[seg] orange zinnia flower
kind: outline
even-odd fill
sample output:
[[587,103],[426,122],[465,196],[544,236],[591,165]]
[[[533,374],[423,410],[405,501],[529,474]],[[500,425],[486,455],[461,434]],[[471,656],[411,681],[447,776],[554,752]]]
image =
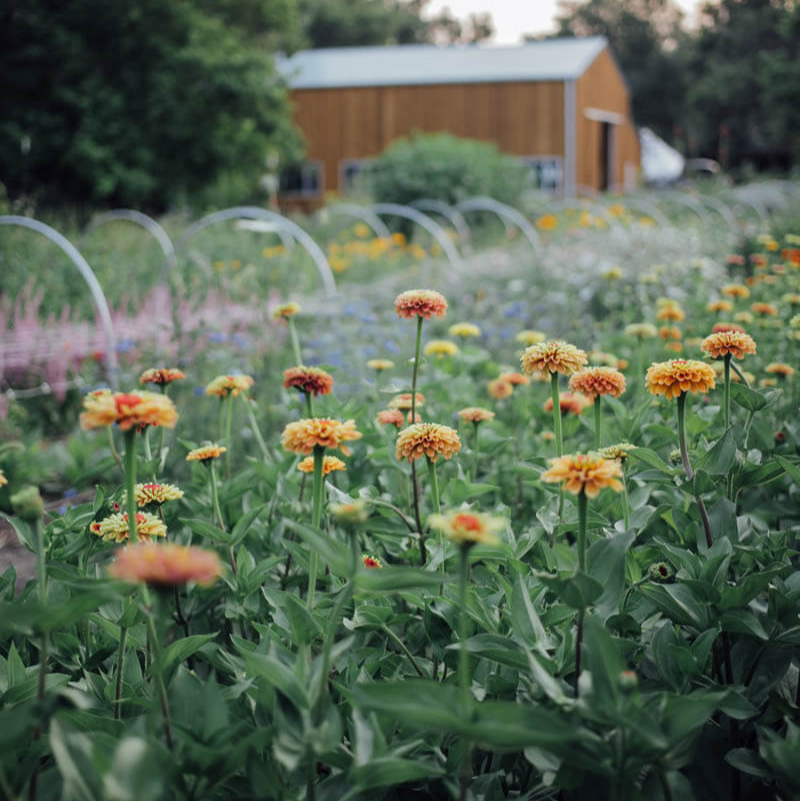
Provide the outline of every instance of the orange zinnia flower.
[[756,302],[751,305],[751,310],[756,314],[764,316],[776,316],[778,313],[778,308],[771,304],[762,302]]
[[428,319],[433,316],[444,317],[447,309],[447,302],[444,296],[438,292],[430,290],[409,290],[398,295],[394,302],[395,311],[398,316],[404,318],[412,318],[416,316]]
[[[388,409],[379,411],[376,417],[377,421],[381,424],[386,425],[394,424],[400,429],[406,422],[411,423],[411,411],[409,411],[404,419],[403,411],[399,409]],[[412,422],[422,422],[422,418],[420,414],[416,412],[416,419]]]
[[120,550],[115,562],[110,566],[109,573],[114,577],[125,581],[140,582],[162,586],[172,586],[181,585],[191,581],[204,585],[213,584],[221,574],[222,566],[216,553],[198,548],[169,543],[158,545],[151,543],[143,543]]
[[489,381],[488,386],[488,391],[490,395],[496,399],[501,400],[509,396],[513,393],[514,389],[513,383],[501,377]]
[[215,395],[223,398],[229,396],[236,397],[253,386],[254,382],[253,378],[249,376],[240,374],[228,375],[218,376],[209,383],[205,390],[205,395]]
[[[580,415],[587,406],[591,405],[591,401],[580,393],[566,392],[562,392],[559,397],[560,410],[562,414],[569,413]],[[552,398],[548,398],[544,403],[543,408],[545,412],[552,412],[553,408],[553,402]]]
[[478,423],[490,420],[495,417],[495,413],[484,408],[480,407],[468,407],[459,411],[458,414],[461,419],[467,422]]
[[672,326],[662,326],[659,330],[659,334],[660,338],[666,340],[671,339],[680,340],[682,337],[682,333],[679,328]]
[[712,333],[735,332],[740,332],[744,333],[745,329],[741,326],[735,323],[727,322],[718,322],[713,325],[712,329]]
[[285,450],[303,455],[308,455],[312,453],[315,447],[320,447],[334,449],[339,448],[345,455],[349,455],[350,451],[343,443],[349,441],[360,439],[362,434],[356,430],[354,420],[349,420],[343,423],[339,421],[325,418],[306,418],[287,424],[283,432],[281,442],[282,446]]
[[793,374],[796,371],[790,365],[783,363],[770,363],[765,368],[765,372],[778,375],[782,377],[787,377]]
[[713,333],[705,338],[701,344],[701,349],[707,353],[713,358],[720,358],[729,354],[736,359],[742,359],[745,354],[756,354],[756,343],[747,333],[730,331]]
[[466,511],[444,515],[438,514],[430,516],[429,521],[431,527],[441,531],[450,539],[459,544],[473,544],[477,543],[494,544],[500,542],[494,533],[503,530],[507,522],[501,518],[491,516],[487,514]]
[[228,448],[214,444],[209,444],[192,450],[186,456],[186,461],[197,461],[206,462],[220,457]]
[[522,373],[516,372],[508,372],[500,374],[498,378],[501,380],[509,382],[514,386],[526,385],[530,384],[530,379]]
[[140,383],[168,384],[176,380],[185,379],[185,374],[180,370],[176,368],[155,368],[146,370],[140,374]]
[[[332,472],[339,470],[346,471],[346,464],[337,457],[325,455],[323,461],[323,475],[326,476]],[[307,473],[314,473],[314,456],[308,456],[298,464],[298,470]]]
[[721,294],[731,297],[746,299],[750,297],[750,291],[747,286],[740,284],[729,284],[722,287]]
[[82,428],[87,429],[111,425],[116,422],[122,431],[128,431],[133,428],[141,430],[147,426],[161,426],[171,428],[175,426],[178,416],[173,402],[165,395],[144,391],[136,393],[114,393],[103,391],[89,394],[84,398],[84,411],[80,417]]
[[606,459],[597,454],[568,454],[549,461],[550,468],[542,474],[541,481],[548,483],[562,483],[565,490],[576,495],[584,492],[587,497],[592,498],[596,497],[600,490],[607,487],[617,492],[623,491],[623,485],[618,479],[623,477],[621,466],[615,459]]
[[654,395],[663,394],[668,398],[678,398],[682,392],[706,393],[715,386],[715,375],[711,366],[703,362],[696,360],[673,359],[669,361],[651,364],[646,375],[646,382],[648,390]]
[[668,321],[679,322],[685,320],[685,313],[681,307],[675,302],[663,305],[656,315],[656,319],[659,321]]
[[287,302],[287,303],[280,305],[273,310],[272,315],[273,319],[287,319],[297,314],[301,311],[301,307],[296,302]]
[[425,456],[435,463],[440,455],[448,459],[461,450],[461,443],[457,431],[447,426],[434,423],[421,423],[411,425],[400,432],[396,444],[396,455],[399,461],[405,459],[410,462]]
[[330,374],[320,368],[297,366],[284,370],[283,388],[295,388],[304,393],[316,396],[327,394],[331,392],[334,380]]
[[612,367],[601,366],[585,368],[573,374],[570,378],[569,387],[571,391],[581,393],[592,402],[597,395],[611,395],[617,399],[626,390],[626,380],[624,375],[618,370]]
[[707,304],[707,310],[710,312],[719,313],[732,311],[733,307],[730,301],[722,300],[717,300]]
[[523,371],[528,374],[537,373],[548,376],[554,373],[569,375],[584,367],[588,361],[586,353],[573,345],[561,340],[552,340],[542,342],[527,348],[520,359]]

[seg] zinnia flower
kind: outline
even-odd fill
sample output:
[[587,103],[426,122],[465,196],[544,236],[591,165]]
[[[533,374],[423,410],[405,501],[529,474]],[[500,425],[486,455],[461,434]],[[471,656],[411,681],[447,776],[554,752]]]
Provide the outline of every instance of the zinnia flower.
[[429,521],[431,527],[441,531],[451,540],[460,544],[496,544],[500,541],[494,533],[503,530],[506,526],[506,520],[483,513],[468,512],[458,512],[445,515],[438,514],[430,516]]
[[161,586],[176,586],[192,581],[202,585],[212,585],[222,573],[222,566],[216,552],[170,543],[159,545],[152,543],[142,543],[121,550],[109,570],[111,576],[125,581],[140,582]]
[[272,315],[273,319],[287,319],[297,314],[301,311],[300,305],[294,302],[287,302],[287,303],[280,305],[273,310]]
[[732,303],[721,299],[708,303],[706,308],[709,312],[716,313],[728,312],[732,311],[733,307]]
[[682,352],[683,346],[681,342],[672,341],[665,344],[665,349],[678,353]]
[[253,386],[254,382],[253,378],[249,376],[241,374],[227,375],[218,376],[207,385],[205,391],[205,395],[215,395],[223,398],[229,396],[236,397]]
[[765,372],[778,375],[782,377],[787,377],[793,374],[796,371],[790,365],[783,363],[770,363],[765,368]]
[[614,459],[606,459],[595,453],[588,454],[569,454],[549,460],[550,468],[542,474],[541,481],[548,483],[562,483],[565,490],[576,495],[583,491],[588,498],[595,498],[600,490],[607,487],[617,492],[623,491],[623,484],[617,479],[622,478],[622,471],[619,462]]
[[461,450],[461,443],[457,431],[447,426],[434,423],[421,423],[411,425],[400,432],[396,442],[396,455],[399,461],[405,459],[410,462],[425,456],[435,463],[440,455],[448,459]]
[[458,414],[461,419],[467,422],[478,423],[485,421],[491,420],[495,417],[495,413],[482,407],[468,407],[459,411]]
[[[323,476],[328,476],[331,472],[339,470],[346,471],[346,464],[337,457],[325,455],[323,461]],[[305,473],[314,473],[314,456],[308,456],[301,461],[297,466],[299,470]]]
[[324,370],[312,367],[298,366],[284,370],[283,388],[295,388],[301,392],[315,396],[324,395],[331,392],[334,382],[333,377]]
[[662,326],[659,330],[659,334],[660,338],[666,340],[671,339],[680,340],[682,337],[682,333],[679,328],[672,326]]
[[[182,498],[184,495],[183,491],[174,485],[166,484],[151,483],[145,484],[140,483],[135,485],[135,497],[137,506],[142,507],[150,505],[160,505],[170,500],[176,500]],[[126,494],[123,494],[123,505],[125,502]]]
[[753,313],[764,316],[776,316],[778,313],[778,308],[771,304],[762,302],[756,302],[751,305],[751,309]]
[[207,462],[213,459],[219,458],[228,448],[214,444],[208,444],[192,450],[186,456],[186,461],[196,461]]
[[596,454],[606,459],[615,460],[623,462],[630,456],[630,452],[638,447],[628,442],[622,442],[599,449]]
[[527,346],[531,346],[537,344],[546,340],[546,336],[543,332],[535,330],[523,330],[518,333],[515,338],[517,341]]
[[550,340],[528,347],[520,358],[523,371],[528,374],[537,373],[547,376],[556,373],[570,375],[585,366],[588,360],[586,353],[573,345],[561,340]]
[[658,332],[654,325],[647,323],[634,323],[626,326],[625,331],[626,335],[639,338],[639,339],[652,338],[656,336]]
[[167,384],[177,380],[185,378],[185,374],[180,370],[176,368],[154,368],[143,371],[139,379],[142,384],[150,383],[161,384]]
[[726,296],[742,299],[746,299],[750,297],[750,291],[747,286],[740,284],[727,284],[721,289],[721,293]]
[[[411,393],[403,393],[396,396],[389,402],[389,409],[411,410],[412,406],[412,397]],[[425,399],[423,393],[416,393],[416,407],[418,408],[424,405]]]
[[715,386],[715,375],[711,366],[703,362],[696,360],[673,359],[669,361],[651,364],[646,375],[646,382],[648,390],[654,395],[663,394],[668,398],[678,398],[682,392],[706,393]]
[[352,501],[344,503],[333,503],[329,505],[329,510],[332,517],[341,525],[345,527],[353,527],[358,526],[366,522],[369,516],[369,512],[367,504],[361,499],[356,499]]
[[530,384],[530,379],[522,373],[516,372],[504,372],[497,378],[502,381],[506,381],[514,386],[525,385]]
[[730,354],[733,358],[742,359],[745,354],[756,354],[756,343],[748,334],[741,332],[718,332],[708,336],[701,342],[701,349],[716,359]]
[[713,325],[712,329],[712,333],[736,332],[740,332],[744,333],[744,328],[736,323],[726,322],[718,322]]
[[477,337],[481,335],[481,330],[477,325],[470,323],[463,322],[461,323],[457,323],[449,327],[448,331],[450,335],[466,338],[467,337]]
[[501,400],[512,395],[515,386],[509,381],[501,377],[489,381],[488,386],[488,391],[490,395],[496,399]]
[[370,569],[379,569],[383,567],[382,563],[377,557],[369,555],[365,555],[363,558],[363,564],[365,568]]
[[[591,405],[591,401],[580,393],[564,392],[559,395],[559,406],[562,414],[570,413],[580,415],[587,406]],[[553,402],[552,397],[547,399],[543,405],[544,412],[552,412],[553,408]]]
[[141,430],[147,426],[161,426],[173,429],[177,421],[178,415],[172,400],[163,394],[144,391],[136,393],[114,393],[103,391],[89,394],[84,398],[84,411],[79,418],[83,429],[107,426],[117,423],[122,431],[129,431],[132,427]]
[[[128,540],[129,536],[128,515],[123,513],[114,513],[101,521],[92,523],[89,530],[106,541],[124,542]],[[136,528],[139,539],[148,540],[154,537],[164,537],[168,534],[164,522],[156,515],[146,512],[136,513]]]
[[350,451],[343,443],[349,441],[360,439],[362,434],[356,430],[354,420],[348,420],[343,423],[339,421],[325,418],[306,418],[287,424],[283,432],[281,442],[282,446],[285,450],[303,455],[308,455],[312,453],[315,447],[334,449],[339,448],[345,455],[349,455]]
[[605,367],[601,366],[585,368],[573,374],[569,381],[569,389],[573,392],[579,392],[592,401],[599,395],[611,395],[617,399],[626,390],[626,380],[624,375],[618,370],[612,367]]
[[391,360],[383,359],[373,359],[366,362],[368,368],[378,371],[388,370],[394,368],[395,364]]
[[450,355],[448,356],[456,355],[459,351],[458,346],[453,342],[446,340],[432,340],[425,345],[423,352],[425,356],[434,355],[443,356]]
[[416,316],[428,319],[433,316],[444,317],[447,309],[447,302],[444,296],[438,292],[430,290],[409,290],[398,295],[394,302],[395,313],[402,318],[412,318]]
[[[376,417],[377,421],[383,425],[388,425],[392,424],[397,426],[397,428],[401,428],[406,422],[412,423],[410,409],[405,417],[403,413],[400,409],[387,409],[379,411]],[[413,422],[422,422],[421,414],[417,413]]]
[[782,302],[786,303],[792,306],[800,305],[800,294],[794,293],[787,293],[781,296]]
[[612,367],[616,367],[619,359],[613,354],[595,350],[591,350],[588,355],[589,362],[593,365],[599,365]]
[[655,318],[660,321],[668,321],[679,322],[685,320],[685,313],[678,303],[670,302],[662,305]]
[[754,319],[753,314],[747,311],[737,312],[734,316],[734,320],[741,323],[752,323]]

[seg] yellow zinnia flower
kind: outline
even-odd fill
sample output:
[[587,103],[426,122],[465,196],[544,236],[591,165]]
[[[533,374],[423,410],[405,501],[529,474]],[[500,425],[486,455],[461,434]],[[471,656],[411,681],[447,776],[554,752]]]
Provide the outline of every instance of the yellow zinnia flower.
[[448,330],[451,336],[468,337],[477,337],[481,335],[481,330],[477,325],[470,323],[463,322],[461,323],[457,323],[451,326]]
[[426,344],[423,351],[424,355],[450,356],[455,355],[459,352],[458,346],[453,342],[446,340],[432,340]]
[[447,426],[434,423],[417,423],[409,426],[401,431],[396,442],[396,455],[399,461],[405,459],[410,462],[424,456],[435,462],[441,454],[447,460],[460,451],[461,447],[460,438],[455,430]]
[[617,479],[622,478],[622,471],[619,462],[614,459],[605,459],[600,454],[569,454],[550,460],[550,468],[542,474],[541,481],[548,483],[561,483],[566,491],[576,495],[584,492],[587,497],[592,498],[596,497],[600,490],[607,487],[617,492],[623,491],[623,484]]
[[528,374],[537,373],[548,376],[554,373],[569,375],[584,367],[588,361],[586,353],[573,345],[561,340],[552,340],[541,342],[526,349],[521,358],[521,363],[523,371]]
[[705,394],[715,386],[715,375],[712,367],[704,362],[694,360],[674,359],[669,361],[651,364],[646,375],[646,382],[648,390],[654,395],[663,394],[668,398],[677,398],[684,392],[701,393]]

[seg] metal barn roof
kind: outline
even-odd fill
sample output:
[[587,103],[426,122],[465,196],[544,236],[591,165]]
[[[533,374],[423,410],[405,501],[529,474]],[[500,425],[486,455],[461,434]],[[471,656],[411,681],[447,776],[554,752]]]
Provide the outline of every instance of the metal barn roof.
[[579,78],[607,44],[605,37],[546,39],[517,46],[468,45],[437,46],[433,45],[413,45],[337,48],[300,51],[288,58],[277,58],[278,70],[292,89],[329,88],[497,82],[566,80]]

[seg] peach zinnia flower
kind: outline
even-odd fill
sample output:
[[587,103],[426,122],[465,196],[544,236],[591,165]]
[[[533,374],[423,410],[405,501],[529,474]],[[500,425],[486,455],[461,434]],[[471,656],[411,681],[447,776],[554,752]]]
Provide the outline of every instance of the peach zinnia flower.
[[787,377],[793,374],[796,371],[790,365],[783,363],[770,363],[765,368],[765,372],[783,377]]
[[745,329],[741,326],[735,323],[727,322],[718,322],[713,325],[712,329],[712,333],[735,332],[740,332],[744,333]]
[[527,346],[531,346],[537,344],[546,340],[546,335],[540,331],[527,329],[517,333],[515,340]]
[[503,530],[506,526],[506,521],[502,518],[492,516],[487,514],[465,511],[445,515],[437,514],[429,516],[429,523],[431,527],[441,531],[451,540],[460,544],[497,544],[499,540],[494,533]]
[[173,429],[177,421],[178,415],[172,400],[164,395],[145,391],[134,393],[114,393],[104,391],[88,394],[84,399],[84,411],[80,417],[82,428],[87,429],[111,425],[116,422],[122,431],[129,431],[132,427],[140,430],[148,426],[161,426]]
[[207,462],[213,459],[219,458],[228,448],[214,444],[208,444],[192,450],[186,456],[186,461],[196,461]]
[[751,305],[752,312],[763,316],[776,316],[778,313],[778,308],[771,304],[762,302],[756,302]]
[[656,318],[659,321],[667,321],[680,322],[685,320],[685,313],[678,303],[673,302],[663,304],[657,313]]
[[448,459],[461,450],[461,443],[457,431],[447,426],[434,423],[421,423],[411,425],[400,432],[396,442],[396,455],[399,461],[405,459],[410,462],[425,456],[435,463],[440,455]]
[[368,368],[378,371],[388,370],[394,368],[395,364],[391,360],[383,359],[373,359],[366,362]]
[[616,399],[626,390],[626,380],[624,375],[618,370],[612,367],[605,367],[601,366],[585,368],[573,374],[569,381],[569,390],[581,393],[592,402],[598,395],[613,395]]
[[140,582],[162,586],[176,586],[192,581],[202,585],[212,585],[222,573],[222,566],[216,552],[170,543],[159,545],[152,543],[142,543],[120,551],[115,562],[110,566],[109,573],[114,577],[125,581]]
[[640,338],[638,339],[652,338],[656,336],[658,332],[654,325],[647,323],[633,323],[625,326],[625,333],[629,336]]
[[185,374],[180,370],[176,368],[154,368],[143,371],[139,379],[142,384],[150,383],[161,384],[167,384],[177,380],[185,378]]
[[733,297],[742,299],[746,299],[750,297],[750,291],[747,286],[740,284],[727,284],[721,290],[721,294],[729,297]]
[[526,385],[530,384],[530,379],[522,373],[516,372],[507,372],[500,374],[499,379],[500,380],[506,381],[514,386]]
[[454,343],[447,340],[432,340],[426,344],[423,350],[424,355],[449,356],[455,355],[459,353],[459,347]]
[[504,399],[512,394],[514,390],[514,386],[512,382],[501,377],[489,381],[488,386],[488,391],[490,395],[496,399],[500,400]]
[[[388,403],[390,409],[411,410],[412,406],[412,393],[403,393],[396,396]],[[424,405],[425,399],[423,393],[416,393],[416,407],[418,408]]]
[[[582,414],[583,410],[589,406],[591,402],[588,398],[581,394],[567,391],[560,393],[559,400],[560,410],[562,414],[571,413],[578,415]],[[553,402],[552,397],[547,399],[543,405],[544,412],[552,412],[553,408]]]
[[683,346],[681,342],[672,341],[664,344],[665,349],[678,353],[682,352]]
[[704,362],[696,360],[673,359],[669,361],[651,364],[646,375],[646,382],[648,390],[654,395],[663,394],[668,398],[678,398],[683,392],[706,393],[715,386],[715,375],[712,367]]
[[350,451],[343,443],[349,441],[360,439],[362,434],[356,430],[354,419],[343,422],[325,418],[306,418],[287,424],[283,432],[281,442],[282,446],[285,450],[303,455],[308,455],[312,453],[315,447],[320,447],[334,449],[339,448],[345,455],[349,455]]
[[[387,409],[379,411],[376,417],[377,421],[383,425],[395,425],[400,429],[406,422],[412,423],[410,409],[405,417],[403,413],[400,409]],[[417,413],[413,422],[422,422],[421,414]]]
[[482,407],[468,407],[459,411],[458,414],[461,419],[467,422],[478,423],[491,420],[495,417],[495,413]]
[[[90,530],[96,535],[107,541],[123,542],[128,540],[129,536],[128,515],[123,513],[115,513],[98,522],[90,524]],[[148,540],[153,537],[164,537],[168,534],[164,522],[156,515],[146,512],[136,513],[136,526],[138,537],[144,540]]]
[[[323,461],[323,475],[326,476],[335,471],[339,470],[343,471],[346,470],[346,464],[337,457],[325,455]],[[297,465],[299,471],[306,473],[314,473],[314,456],[308,456]]]
[[680,340],[682,337],[682,333],[679,328],[672,326],[662,326],[659,330],[659,334],[660,338],[666,340],[671,339]]
[[278,306],[273,310],[272,315],[273,319],[287,319],[297,314],[301,311],[300,305],[295,302],[288,302]]
[[402,318],[412,318],[416,316],[428,319],[433,316],[444,317],[447,309],[447,302],[444,296],[438,292],[431,290],[423,290],[419,289],[404,292],[397,296],[394,302],[395,313]]
[[312,367],[298,366],[284,370],[283,388],[295,388],[301,392],[315,396],[324,395],[331,392],[334,382],[333,377],[324,370]]
[[561,340],[550,340],[532,346],[526,349],[521,358],[522,369],[526,374],[538,373],[546,376],[558,373],[569,375],[584,367],[588,361],[586,353],[573,345]]
[[730,354],[733,358],[742,359],[745,354],[756,354],[756,343],[748,334],[741,332],[718,332],[708,336],[701,342],[701,349],[716,359]]
[[168,501],[181,499],[184,495],[183,491],[174,485],[166,484],[151,483],[145,484],[140,483],[135,485],[135,497],[137,506],[141,507],[151,505],[160,505]]
[[236,397],[253,386],[254,382],[253,378],[249,376],[241,374],[227,375],[218,376],[207,385],[205,391],[205,395],[215,395],[223,398],[229,396]]
[[733,307],[732,303],[729,301],[721,299],[708,303],[706,308],[709,312],[716,313],[728,312],[732,311]]
[[587,497],[592,498],[596,497],[600,490],[607,487],[617,492],[623,491],[623,485],[618,479],[623,476],[620,464],[614,459],[606,459],[597,454],[568,454],[549,461],[550,468],[542,474],[541,481],[548,483],[562,483],[565,490],[576,495],[584,492]]

